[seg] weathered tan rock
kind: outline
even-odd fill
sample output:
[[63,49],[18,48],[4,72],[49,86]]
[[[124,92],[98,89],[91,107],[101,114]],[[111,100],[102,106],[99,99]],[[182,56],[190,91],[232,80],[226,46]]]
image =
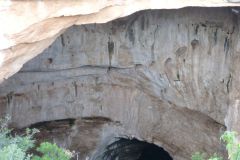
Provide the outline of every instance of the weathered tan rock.
[[43,1],[0,1],[0,19],[1,23],[0,30],[0,82],[8,78],[15,73],[20,70],[23,64],[40,53],[44,49],[51,44],[60,33],[73,24],[102,23],[121,17],[123,17],[138,11],[148,9],[168,9],[179,8],[189,6],[216,7],[221,6],[239,6],[239,3],[228,3],[223,0],[210,0],[206,1],[200,0],[182,0],[178,1],[172,0],[164,1],[166,0],[128,0],[124,1],[116,0],[84,0],[78,1],[72,0],[66,1],[58,0],[56,1],[47,0]]
[[[178,10],[165,10],[143,11],[127,17],[103,24],[94,24],[71,27],[58,37],[54,43],[41,54],[25,64],[21,71],[2,83],[0,87],[0,100],[1,114],[8,113],[12,116],[12,124],[18,127],[24,127],[38,122],[72,118],[80,120],[79,124],[83,125],[81,119],[92,117],[100,117],[109,119],[109,123],[90,129],[94,140],[86,136],[86,130],[81,135],[81,128],[76,127],[70,137],[73,143],[77,146],[77,139],[85,140],[89,152],[84,151],[84,156],[90,156],[105,142],[115,137],[122,136],[136,137],[161,146],[171,154],[176,160],[189,159],[193,151],[206,151],[210,153],[219,152],[224,153],[219,141],[219,136],[226,128],[240,131],[238,124],[239,117],[238,113],[239,107],[239,61],[240,56],[239,39],[239,17],[231,12],[231,8],[189,8]],[[49,42],[42,41],[43,45]]]
[[[119,136],[135,137],[159,145],[168,151],[176,160],[189,159],[194,151],[220,152],[225,154],[219,143],[219,136],[226,127],[231,130],[240,131],[238,123],[240,119],[239,112],[240,84],[239,73],[240,68],[239,27],[239,17],[231,12],[231,8],[191,8],[178,10],[148,11],[139,12],[129,17],[110,22],[111,20],[129,15],[137,11],[148,9],[171,9],[189,6],[215,7],[220,6],[238,6],[238,3],[229,3],[218,0],[193,0],[189,1],[183,0],[175,1],[143,0],[113,1],[108,0],[104,1],[32,1],[0,1],[0,8],[0,42],[0,99],[0,115],[7,113],[12,116],[12,125],[21,128],[38,122],[72,118],[77,120],[68,137],[62,136],[53,138],[60,144],[77,149],[85,156],[91,156],[108,141],[110,141]],[[96,117],[109,119],[106,123],[101,123]],[[92,23],[106,23],[108,24],[96,24],[77,26],[71,26]],[[85,123],[86,119],[95,117],[91,123]],[[55,39],[57,40],[48,48],[47,48]],[[22,66],[26,62],[33,58],[31,61]]]

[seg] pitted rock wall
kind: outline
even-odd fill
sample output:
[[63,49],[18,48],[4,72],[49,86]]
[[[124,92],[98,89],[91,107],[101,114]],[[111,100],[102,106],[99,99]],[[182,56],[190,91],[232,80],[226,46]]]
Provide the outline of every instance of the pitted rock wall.
[[[41,54],[24,65],[21,71],[2,83],[0,87],[0,100],[1,114],[7,113],[12,115],[12,124],[17,127],[24,127],[37,122],[71,118],[98,117],[105,117],[115,123],[100,131],[107,137],[108,133],[123,136],[132,136],[161,146],[166,150],[176,159],[190,159],[192,153],[196,151],[206,151],[210,153],[219,152],[224,153],[219,141],[219,135],[227,128],[237,130],[238,113],[237,116],[239,93],[239,60],[240,56],[239,43],[239,17],[231,12],[230,8],[188,8],[179,10],[162,10],[142,11],[128,17],[119,19],[105,24],[92,24],[72,27],[58,37],[54,43]],[[99,136],[99,146],[102,140],[104,136]],[[93,151],[89,151],[90,156]]]

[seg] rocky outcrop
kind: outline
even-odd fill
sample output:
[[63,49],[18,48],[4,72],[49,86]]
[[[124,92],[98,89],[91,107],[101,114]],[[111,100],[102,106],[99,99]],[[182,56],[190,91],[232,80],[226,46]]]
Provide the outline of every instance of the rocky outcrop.
[[[237,123],[238,119],[239,91],[239,34],[239,17],[231,12],[231,8],[188,8],[179,10],[168,10],[142,11],[128,17],[103,24],[94,24],[70,27],[54,43],[41,54],[25,64],[21,71],[2,83],[0,87],[0,100],[1,114],[9,113],[12,117],[12,124],[16,127],[25,127],[38,122],[72,118],[79,121],[73,131],[75,137],[74,142],[86,139],[86,144],[91,144],[88,151],[84,151],[84,156],[90,156],[114,137],[133,137],[153,143],[164,148],[175,160],[188,159],[194,151],[206,151],[210,153],[219,152],[224,153],[219,141],[219,135],[227,128],[239,131]],[[80,127],[86,127],[85,120],[93,117],[108,120],[94,128],[94,121],[87,130],[93,130],[94,142],[87,138],[88,132]]]
[[164,0],[127,0],[123,1],[117,0],[95,0],[87,1],[89,0],[73,1],[75,0],[63,1],[60,0],[56,1],[4,1],[0,2],[0,18],[1,22],[0,31],[1,29],[0,38],[1,43],[0,46],[0,82],[8,78],[15,73],[20,70],[23,64],[39,54],[46,48],[67,28],[75,24],[104,23],[117,18],[129,15],[137,11],[149,9],[168,9],[179,8],[189,6],[215,7],[230,6],[239,6],[239,3],[229,3],[223,0],[210,0],[206,1],[198,0],[183,0],[179,1],[171,0],[166,1]]

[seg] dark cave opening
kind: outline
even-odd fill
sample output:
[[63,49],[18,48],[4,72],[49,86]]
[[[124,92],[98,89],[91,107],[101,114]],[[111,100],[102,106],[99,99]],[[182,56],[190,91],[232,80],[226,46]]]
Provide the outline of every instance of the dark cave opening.
[[154,144],[149,143],[142,141],[136,140],[138,139],[133,139],[119,138],[118,140],[112,143],[106,147],[102,155],[98,156],[97,160],[145,160],[172,160],[172,158],[167,151],[166,151],[162,148]]

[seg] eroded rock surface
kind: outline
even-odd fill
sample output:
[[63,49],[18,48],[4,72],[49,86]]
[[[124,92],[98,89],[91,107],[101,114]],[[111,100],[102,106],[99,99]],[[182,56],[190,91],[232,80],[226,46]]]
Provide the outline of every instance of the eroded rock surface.
[[224,0],[167,0],[120,0],[70,0],[66,1],[58,0],[53,1],[49,0],[43,0],[39,1],[0,1],[0,19],[1,23],[0,30],[0,83],[4,80],[8,78],[21,69],[22,65],[40,53],[52,43],[59,35],[65,31],[65,29],[75,24],[104,23],[120,17],[123,17],[131,14],[137,11],[149,9],[167,9],[180,8],[189,6],[210,7],[216,7],[239,6],[239,3],[229,3]]
[[[104,24],[94,24],[71,27],[63,34],[57,38],[55,42],[40,55],[24,65],[20,72],[16,74],[0,85],[0,100],[1,114],[9,113],[12,117],[12,125],[22,128],[38,122],[70,118],[79,119],[86,117],[101,117],[109,119],[111,123],[107,123],[107,127],[101,125],[93,148],[89,149],[89,153],[83,152],[87,156],[91,156],[98,147],[104,145],[106,141],[114,137],[121,136],[135,137],[163,147],[175,160],[188,159],[194,151],[206,151],[210,153],[219,152],[224,153],[219,141],[219,135],[227,128],[237,130],[239,94],[239,61],[240,57],[239,42],[239,17],[231,12],[230,8],[188,8],[179,10],[143,11],[127,17]],[[86,133],[76,129],[79,139],[85,139]]]

